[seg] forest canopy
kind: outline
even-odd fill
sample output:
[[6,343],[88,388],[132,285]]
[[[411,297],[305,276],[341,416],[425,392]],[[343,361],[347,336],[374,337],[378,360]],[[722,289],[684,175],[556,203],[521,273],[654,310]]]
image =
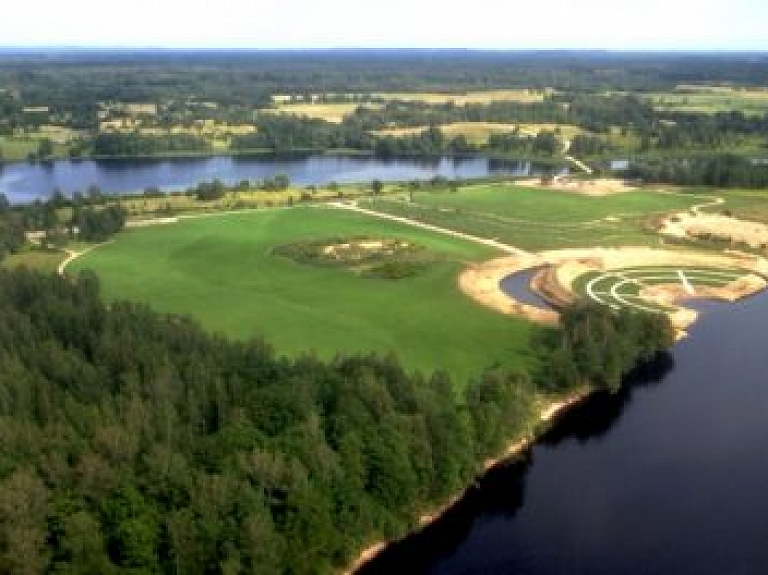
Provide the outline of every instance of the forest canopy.
[[554,387],[561,391],[594,377],[596,384],[616,388],[616,377],[668,346],[666,322],[585,307],[568,314],[565,331],[553,331],[538,343],[542,355],[558,354],[551,374],[532,375],[489,368],[458,395],[447,374],[407,374],[392,357],[341,355],[327,363],[308,354],[294,359],[276,357],[267,343],[231,341],[206,333],[188,318],[159,315],[143,305],[120,302],[104,305],[96,277],[86,273],[71,281],[20,270],[0,272],[0,569],[5,573],[323,573],[346,564],[357,550],[373,539],[397,536],[412,524],[419,511],[434,506],[467,484],[483,461],[538,421],[535,398],[539,391]]

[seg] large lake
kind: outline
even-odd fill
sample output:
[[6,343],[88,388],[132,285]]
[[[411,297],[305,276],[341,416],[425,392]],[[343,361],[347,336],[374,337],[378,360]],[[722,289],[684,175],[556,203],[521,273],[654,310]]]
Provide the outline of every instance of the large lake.
[[461,159],[441,158],[432,160],[414,159],[385,160],[365,157],[315,156],[281,159],[259,156],[255,157],[233,157],[179,158],[156,160],[65,160],[35,163],[17,163],[0,166],[0,191],[14,203],[22,203],[47,198],[57,189],[68,195],[95,185],[105,192],[116,193],[138,192],[152,186],[167,190],[185,189],[200,182],[217,178],[230,185],[243,180],[261,180],[280,174],[287,174],[293,183],[299,185],[324,185],[332,182],[343,183],[357,182],[426,180],[438,176],[449,178],[476,178],[497,175],[527,175],[540,173],[540,167],[529,162],[499,161],[482,158]]
[[689,338],[676,345],[669,362],[642,376],[626,391],[616,396],[598,395],[560,420],[554,429],[534,447],[527,460],[493,472],[471,489],[457,506],[435,525],[391,548],[362,573],[499,574],[619,574],[763,575],[768,572],[768,329],[768,294],[764,293],[736,305],[706,303],[699,306],[704,312]]

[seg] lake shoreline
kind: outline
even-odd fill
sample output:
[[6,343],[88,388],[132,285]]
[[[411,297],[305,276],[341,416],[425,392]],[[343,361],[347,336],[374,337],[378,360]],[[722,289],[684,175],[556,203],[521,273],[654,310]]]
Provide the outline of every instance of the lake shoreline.
[[[512,440],[500,455],[485,460],[482,465],[482,473],[476,476],[475,481],[480,479],[497,467],[504,465],[519,457],[534,445],[542,436],[546,430],[546,424],[552,423],[555,419],[569,410],[585,401],[598,390],[591,387],[586,389],[581,389],[545,405],[542,410],[534,432]],[[348,566],[339,571],[343,575],[354,575],[362,568],[390,546],[418,533],[439,520],[461,500],[471,485],[461,490],[442,505],[421,515],[418,520],[418,526],[399,538],[379,541],[366,546]]]
[[402,153],[390,156],[377,155],[374,150],[346,148],[318,149],[300,148],[284,151],[262,148],[251,148],[234,150],[214,150],[166,152],[151,154],[121,155],[88,155],[76,156],[56,155],[45,158],[20,158],[8,159],[0,162],[0,167],[21,165],[50,164],[57,162],[114,161],[141,161],[188,160],[218,158],[238,158],[299,159],[314,156],[345,158],[363,158],[383,161],[412,160],[432,161],[446,158],[458,160],[485,159],[495,161],[507,161],[530,162],[552,167],[569,165],[566,159],[558,156],[538,156],[530,154],[518,154],[514,155],[492,152],[463,152],[459,153],[448,151],[437,153]]

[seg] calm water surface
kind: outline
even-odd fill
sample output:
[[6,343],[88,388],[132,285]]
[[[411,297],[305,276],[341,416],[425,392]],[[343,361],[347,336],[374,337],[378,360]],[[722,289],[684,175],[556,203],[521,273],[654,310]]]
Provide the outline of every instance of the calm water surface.
[[426,180],[436,176],[451,178],[475,178],[501,174],[514,175],[526,175],[540,173],[540,166],[528,162],[498,161],[481,158],[462,159],[442,158],[433,160],[413,159],[384,160],[373,158],[322,156],[281,159],[260,156],[256,157],[220,157],[156,160],[65,160],[35,163],[18,163],[0,166],[0,193],[4,193],[14,203],[28,202],[38,198],[46,199],[56,188],[68,195],[95,185],[109,193],[132,193],[153,186],[166,190],[184,189],[201,182],[217,178],[230,185],[243,180],[261,180],[279,174],[287,174],[293,183],[300,185],[322,185],[330,183],[369,182],[375,179],[386,181]]
[[668,361],[641,375],[633,385],[618,396],[598,395],[563,418],[533,449],[527,460],[490,473],[447,516],[422,533],[392,547],[363,573],[496,574],[768,574],[768,338],[768,296],[764,293],[738,304],[697,304],[704,314],[690,337],[677,345]]
[[520,302],[540,309],[549,310],[553,309],[552,305],[544,298],[530,288],[532,278],[543,268],[539,267],[535,267],[520,271],[503,278],[500,284],[501,290],[510,297]]

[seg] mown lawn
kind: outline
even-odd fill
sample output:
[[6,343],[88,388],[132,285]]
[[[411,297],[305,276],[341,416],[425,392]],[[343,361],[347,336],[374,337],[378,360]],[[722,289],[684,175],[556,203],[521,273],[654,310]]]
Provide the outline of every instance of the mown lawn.
[[[519,319],[502,316],[471,301],[457,287],[457,275],[467,262],[484,260],[499,255],[490,248],[408,226],[329,208],[303,207],[187,220],[176,224],[122,232],[113,242],[95,250],[74,263],[68,272],[90,268],[100,276],[105,297],[144,301],[161,311],[189,314],[211,329],[237,338],[262,337],[271,342],[279,353],[295,355],[312,349],[324,358],[340,352],[362,352],[395,353],[408,368],[426,371],[445,368],[459,385],[491,364],[535,367],[535,361],[528,350],[531,325]],[[364,279],[345,269],[317,267],[274,256],[271,252],[274,245],[305,239],[317,239],[361,235],[403,239],[429,248],[441,258],[418,276],[398,280]]]
[[652,191],[634,191],[599,197],[582,195],[572,192],[495,184],[462,188],[457,193],[417,193],[414,199],[417,204],[442,208],[449,208],[473,212],[483,212],[516,219],[567,224],[588,222],[620,215],[645,215],[657,212],[683,210],[703,201],[700,197],[674,194],[662,194]]
[[377,199],[364,202],[366,206],[396,215],[409,217],[482,237],[495,239],[525,249],[536,250],[572,247],[631,245],[658,245],[660,237],[646,228],[645,221],[653,215],[683,210],[708,199],[694,194],[664,194],[651,191],[637,191],[600,197],[593,197],[567,192],[495,184],[462,188],[458,191],[416,192],[411,203],[389,199]]

